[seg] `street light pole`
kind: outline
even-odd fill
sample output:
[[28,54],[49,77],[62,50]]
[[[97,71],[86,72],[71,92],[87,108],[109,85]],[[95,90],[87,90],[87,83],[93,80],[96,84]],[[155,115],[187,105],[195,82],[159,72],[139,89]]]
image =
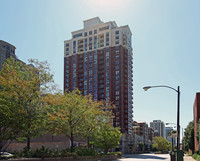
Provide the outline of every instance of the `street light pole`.
[[181,87],[178,86],[178,90],[177,91],[178,95],[177,102],[177,150],[180,150],[180,126],[179,122],[180,118],[179,119],[180,115],[180,89],[179,88]]
[[180,115],[180,89],[179,85],[177,90],[169,86],[161,85],[157,86],[147,86],[142,88],[146,91],[151,88],[153,88],[162,87],[171,89],[177,92],[177,151],[181,150],[180,149],[180,126],[179,122],[180,118],[179,119]]

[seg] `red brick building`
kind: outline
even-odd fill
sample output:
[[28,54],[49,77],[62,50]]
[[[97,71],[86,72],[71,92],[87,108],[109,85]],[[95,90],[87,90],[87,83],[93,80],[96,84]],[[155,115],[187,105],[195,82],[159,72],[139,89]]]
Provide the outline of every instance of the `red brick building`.
[[200,118],[200,93],[196,93],[195,99],[193,107],[194,119],[194,146],[195,150],[194,148],[195,151],[200,149],[198,147],[199,144],[196,138],[196,134],[198,121]]
[[132,133],[132,112],[133,104],[132,100],[133,96],[132,89],[133,82],[132,77],[133,77],[132,70],[132,54],[131,37],[132,33],[127,25],[118,27],[114,21],[111,21],[104,23],[97,17],[91,19],[84,21],[84,28],[80,30],[72,32],[72,39],[64,41],[64,54],[64,91],[72,91],[77,88],[85,95],[91,94],[94,100],[110,101],[116,105],[116,108],[114,112],[115,118],[114,116],[113,125],[121,128],[122,133]]

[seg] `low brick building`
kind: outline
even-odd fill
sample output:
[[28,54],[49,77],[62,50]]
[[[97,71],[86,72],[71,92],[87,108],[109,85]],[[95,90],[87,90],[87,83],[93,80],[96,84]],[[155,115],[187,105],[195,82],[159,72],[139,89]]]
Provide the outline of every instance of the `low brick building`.
[[[46,148],[53,149],[64,150],[62,149],[70,148],[71,144],[71,142],[69,138],[65,136],[61,135],[54,136],[54,135],[49,134],[40,137],[31,139],[31,149],[34,150],[41,148],[43,146],[47,147]],[[12,152],[16,151],[20,151],[27,146],[26,145],[26,141],[24,142],[18,142],[14,141],[7,147],[7,151]],[[87,146],[87,143],[84,141],[79,139],[75,139],[74,142],[74,146],[78,146],[80,147]]]
[[200,93],[196,93],[195,99],[193,107],[194,122],[194,150],[196,151],[200,149],[198,147],[199,143],[196,138],[197,127],[198,121],[200,117]]

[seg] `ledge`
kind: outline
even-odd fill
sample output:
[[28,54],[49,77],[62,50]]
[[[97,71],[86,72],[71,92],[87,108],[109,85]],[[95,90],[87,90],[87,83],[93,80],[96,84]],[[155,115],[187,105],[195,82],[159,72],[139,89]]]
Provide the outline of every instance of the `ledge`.
[[100,156],[87,156],[71,157],[63,157],[47,158],[12,158],[8,160],[10,161],[106,161],[113,160],[119,158],[121,158],[116,155],[104,155]]

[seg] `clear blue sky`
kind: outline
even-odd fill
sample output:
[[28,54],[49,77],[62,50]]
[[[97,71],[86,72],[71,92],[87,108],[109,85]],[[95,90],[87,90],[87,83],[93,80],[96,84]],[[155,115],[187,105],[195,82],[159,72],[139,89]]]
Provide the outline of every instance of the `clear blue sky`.
[[169,89],[162,88],[152,89],[147,92],[142,91],[142,87],[148,85],[168,85],[176,88],[179,84],[181,92],[181,125],[184,129],[193,118],[193,105],[196,92],[200,91],[200,52],[200,0],[110,0],[0,0],[0,39],[8,42],[16,46],[16,53],[19,58],[26,62],[30,58],[36,58],[41,61],[46,60],[50,63],[51,68],[55,75],[54,79],[61,89],[63,88],[63,68],[64,46],[64,40],[71,39],[71,32],[83,28],[83,21],[98,16],[105,22],[114,20],[120,26],[128,24],[133,33],[132,40],[134,57],[133,64],[134,96],[134,120],[138,121],[142,120],[148,123],[156,118],[166,122],[176,123],[177,93]]

